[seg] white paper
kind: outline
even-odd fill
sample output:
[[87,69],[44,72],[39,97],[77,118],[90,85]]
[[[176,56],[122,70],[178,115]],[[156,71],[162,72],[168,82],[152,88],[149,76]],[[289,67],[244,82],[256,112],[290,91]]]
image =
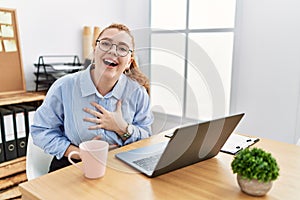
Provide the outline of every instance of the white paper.
[[31,111],[29,112],[28,112],[29,126],[30,127],[33,123],[33,122],[35,111]]
[[10,12],[6,12],[0,11],[0,23],[4,24],[8,24],[11,25],[12,23],[12,14]]
[[1,25],[1,33],[2,37],[8,37],[12,38],[14,37],[14,33],[13,26],[9,25]]
[[236,134],[232,133],[222,148],[221,151],[233,154],[235,154],[239,151],[252,145],[258,141],[259,139],[255,137],[249,137],[241,135]]
[[13,116],[12,114],[10,115],[6,115],[3,117],[4,119],[5,136],[6,141],[10,141],[15,140],[14,132],[13,121]]
[[62,71],[75,70],[79,70],[84,68],[84,66],[79,66],[65,65],[52,65],[53,69],[58,71]]
[[16,52],[17,50],[16,41],[14,40],[3,40],[4,48],[6,52]]
[[17,113],[16,116],[17,133],[17,137],[18,139],[26,137],[25,121],[24,116],[24,112],[20,113]]

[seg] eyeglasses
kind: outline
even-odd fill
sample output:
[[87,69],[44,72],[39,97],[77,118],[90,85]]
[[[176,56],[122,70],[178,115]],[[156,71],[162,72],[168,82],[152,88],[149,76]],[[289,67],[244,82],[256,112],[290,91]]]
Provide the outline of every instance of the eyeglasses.
[[129,48],[126,44],[113,44],[110,40],[104,39],[100,40],[96,40],[96,42],[100,45],[98,45],[100,50],[107,52],[110,50],[111,50],[112,46],[115,45],[116,47],[116,51],[118,55],[119,56],[123,57],[127,56],[129,52],[133,53],[133,50],[129,49]]

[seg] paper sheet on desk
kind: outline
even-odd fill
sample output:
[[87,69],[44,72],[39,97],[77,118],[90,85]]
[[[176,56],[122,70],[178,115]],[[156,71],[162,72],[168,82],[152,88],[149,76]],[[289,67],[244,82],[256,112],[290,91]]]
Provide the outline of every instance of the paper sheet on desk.
[[259,138],[251,137],[244,136],[236,134],[231,134],[230,136],[224,145],[221,150],[221,152],[223,152],[235,155],[237,153],[241,150],[250,146],[259,141]]

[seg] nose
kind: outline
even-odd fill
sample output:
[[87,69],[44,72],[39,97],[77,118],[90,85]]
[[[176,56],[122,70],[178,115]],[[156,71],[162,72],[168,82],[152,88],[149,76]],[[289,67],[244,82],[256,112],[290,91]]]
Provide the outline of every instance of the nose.
[[116,44],[112,44],[112,45],[109,51],[107,52],[113,54],[116,56],[118,55],[117,52],[117,45]]

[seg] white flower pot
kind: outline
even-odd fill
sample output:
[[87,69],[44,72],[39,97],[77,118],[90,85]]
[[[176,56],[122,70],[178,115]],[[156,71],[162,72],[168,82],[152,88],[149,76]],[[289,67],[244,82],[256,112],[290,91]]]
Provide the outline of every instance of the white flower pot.
[[266,194],[271,188],[272,186],[272,182],[259,182],[258,180],[254,179],[252,180],[244,179],[239,175],[237,175],[237,180],[239,185],[241,189],[241,190],[247,194],[254,196],[262,196]]

